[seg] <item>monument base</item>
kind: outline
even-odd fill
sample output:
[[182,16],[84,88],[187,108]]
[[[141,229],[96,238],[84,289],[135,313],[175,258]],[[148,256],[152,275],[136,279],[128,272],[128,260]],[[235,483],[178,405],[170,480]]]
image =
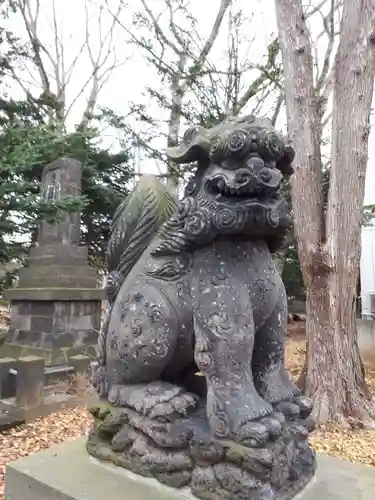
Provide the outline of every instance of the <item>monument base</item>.
[[[86,452],[84,439],[79,439],[24,458],[7,466],[5,480],[5,500],[82,500],[102,500],[107,497],[113,500],[196,500],[189,490],[184,488],[178,490],[161,484],[156,480],[142,477],[120,468],[102,463],[90,457]],[[295,500],[367,500],[373,500],[375,489],[375,469],[367,466],[361,466],[327,456],[318,456],[317,460],[318,464],[316,475],[306,488],[296,496]]]
[[[44,358],[47,365],[62,365],[68,362],[69,357],[79,354],[85,354],[95,357],[98,332],[100,328],[101,308],[104,297],[104,290],[96,288],[16,288],[7,290],[6,297],[11,301],[11,318],[9,330],[6,335],[6,340],[0,351],[0,357],[18,358],[31,355]],[[85,272],[95,274],[94,269],[84,268]]]
[[88,345],[80,347],[65,347],[59,348],[39,347],[35,347],[31,345],[14,343],[10,342],[5,342],[0,348],[0,359],[7,358],[19,359],[23,357],[34,356],[44,358],[46,366],[52,366],[65,365],[69,364],[69,360],[72,356],[81,355],[86,355],[95,360],[96,352],[96,344]]

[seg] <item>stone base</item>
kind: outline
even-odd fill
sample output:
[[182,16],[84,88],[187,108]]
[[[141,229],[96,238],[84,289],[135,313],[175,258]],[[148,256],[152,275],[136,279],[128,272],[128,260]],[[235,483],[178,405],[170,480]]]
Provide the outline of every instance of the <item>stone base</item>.
[[130,409],[102,404],[91,409],[95,422],[88,439],[87,450],[92,456],[119,466],[146,477],[151,477],[168,486],[177,488],[188,487],[195,496],[203,500],[288,500],[304,489],[314,475],[315,469],[315,454],[308,444],[308,435],[307,422],[300,418],[283,422],[279,427],[274,437],[266,438],[247,446],[228,440],[217,440],[212,435],[205,414],[205,407],[201,407],[188,417],[179,417],[171,421],[162,421],[150,418]]
[[[46,394],[41,404],[37,406],[29,408],[24,408],[16,406],[16,398],[11,398],[0,402],[0,431],[7,429],[13,428],[24,423],[30,423],[40,418],[44,418],[50,414],[75,408],[79,406],[83,406],[85,403],[82,398],[75,395],[61,393],[55,394]],[[11,409],[10,416],[14,418],[12,422],[11,420],[7,426],[6,421],[1,418],[1,410],[5,405],[9,405]],[[16,416],[18,417],[19,421],[15,421]]]
[[19,272],[19,286],[24,289],[27,288],[42,287],[47,288],[52,287],[69,288],[73,287],[80,288],[89,288],[96,289],[98,278],[95,269],[87,266],[77,265],[62,265],[57,263],[54,265],[37,265],[21,268]]
[[[185,488],[177,490],[161,484],[154,479],[141,477],[123,469],[101,463],[87,455],[83,438],[24,458],[7,466],[5,480],[5,500],[96,500],[107,498],[114,500],[193,500],[194,496]],[[357,465],[331,457],[317,456],[317,474],[305,489],[294,500],[373,500],[375,489],[375,468]],[[250,494],[247,500],[253,500]]]
[[96,288],[70,288],[66,287],[62,288],[58,287],[53,287],[45,288],[41,287],[33,288],[23,288],[19,287],[5,290],[3,296],[9,301],[84,301],[88,301],[92,300],[97,301],[101,301],[106,299],[106,297],[104,289]]
[[17,358],[31,355],[43,357],[48,365],[65,364],[70,356],[78,354],[86,354],[95,356],[95,349],[101,324],[101,309],[104,290],[98,289],[46,289],[17,289],[8,290],[8,295],[11,299],[11,313],[10,324],[5,343],[0,350],[0,357],[10,357]]
[[97,343],[98,333],[100,329],[101,305],[101,300],[40,300],[36,293],[35,300],[12,300],[11,305],[10,327],[6,341],[38,347],[57,348],[91,345]]
[[4,401],[0,401],[0,432],[4,431],[22,424],[25,423],[25,417],[23,411],[11,402]]
[[46,366],[52,366],[69,364],[69,359],[73,356],[84,354],[90,356],[90,358],[95,359],[96,355],[96,345],[88,345],[80,347],[48,348],[47,347],[43,348],[9,342],[5,342],[0,348],[0,358],[10,358],[17,359],[21,357],[35,356],[43,358],[45,361]]

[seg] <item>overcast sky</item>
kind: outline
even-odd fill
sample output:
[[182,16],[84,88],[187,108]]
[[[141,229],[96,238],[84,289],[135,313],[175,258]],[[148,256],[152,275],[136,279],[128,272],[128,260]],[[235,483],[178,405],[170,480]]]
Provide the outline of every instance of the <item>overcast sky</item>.
[[[127,44],[125,34],[122,28],[117,25],[114,35],[114,44],[118,61],[127,61],[124,65],[116,69],[103,89],[99,97],[98,104],[112,109],[122,115],[127,114],[129,101],[151,105],[144,97],[144,85],[159,85],[159,81],[150,65],[146,63],[141,53]],[[256,40],[251,44],[252,60],[257,63],[264,54],[267,43],[276,31],[276,24],[274,12],[274,0],[237,0],[236,4],[242,7],[247,16],[252,19],[247,28],[249,32],[243,35]],[[65,56],[68,61],[74,59],[85,36],[85,0],[54,0],[60,25],[59,29],[64,35],[64,44]],[[220,1],[216,0],[190,0],[192,14],[196,17],[201,38],[205,39],[212,26]],[[81,90],[90,71],[89,56],[83,54],[79,61],[68,88],[68,101],[72,101]],[[370,156],[367,175],[365,204],[375,203],[375,138],[373,131],[370,136]],[[53,46],[53,39],[51,26],[53,1],[41,0],[40,31],[42,40]],[[79,119],[84,108],[87,90],[82,93],[73,106],[68,123],[73,126]],[[95,23],[95,7],[91,6],[90,31],[91,44],[94,52],[98,49],[98,27]],[[216,62],[223,58],[226,44],[226,33],[222,32],[218,39],[211,57]],[[119,18],[129,27],[135,6],[139,6],[139,0],[129,0],[128,5]],[[106,131],[103,135],[103,140],[106,145],[116,145],[115,137]],[[149,6],[156,10],[164,4],[163,0],[148,0]],[[102,15],[103,32],[112,20],[110,15]],[[14,27],[19,34],[26,34],[21,22],[15,22]],[[143,171],[155,170],[153,165],[148,162],[141,166]],[[115,12],[119,0],[107,0],[110,6]],[[319,54],[324,48],[324,40],[321,40],[318,49]],[[319,21],[313,25],[313,30],[319,31]],[[285,126],[283,115],[280,121],[280,126]],[[102,0],[93,0],[99,5]],[[312,4],[317,2],[312,0]],[[161,116],[161,120],[166,118]]]

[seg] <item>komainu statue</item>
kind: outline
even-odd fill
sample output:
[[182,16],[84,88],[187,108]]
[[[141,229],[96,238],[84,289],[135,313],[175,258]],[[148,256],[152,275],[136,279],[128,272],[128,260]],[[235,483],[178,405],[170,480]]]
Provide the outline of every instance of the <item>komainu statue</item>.
[[210,129],[195,127],[188,130],[179,146],[167,150],[168,159],[177,164],[195,164],[193,175],[178,206],[161,183],[148,177],[120,207],[115,217],[109,249],[109,314],[100,336],[98,369],[94,376],[94,384],[104,401],[91,409],[95,422],[87,442],[89,454],[178,488],[188,486],[197,498],[212,500],[221,499],[287,500],[302,490],[314,474],[315,456],[308,444],[308,433],[312,429],[310,400],[300,394],[285,369],[284,346],[287,318],[287,300],[284,286],[274,264],[272,254],[279,249],[290,226],[289,208],[281,193],[282,178],[292,174],[293,148],[274,129],[268,119],[247,116],[226,121]]

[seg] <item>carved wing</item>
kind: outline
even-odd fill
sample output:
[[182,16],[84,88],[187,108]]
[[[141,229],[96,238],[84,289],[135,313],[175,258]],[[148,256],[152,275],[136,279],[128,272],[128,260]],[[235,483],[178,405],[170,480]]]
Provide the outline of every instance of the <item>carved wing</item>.
[[108,247],[108,272],[119,271],[122,275],[122,280],[127,275],[158,232],[161,227],[172,215],[176,210],[177,204],[165,185],[153,175],[142,176],[135,188],[119,206],[114,216]]

